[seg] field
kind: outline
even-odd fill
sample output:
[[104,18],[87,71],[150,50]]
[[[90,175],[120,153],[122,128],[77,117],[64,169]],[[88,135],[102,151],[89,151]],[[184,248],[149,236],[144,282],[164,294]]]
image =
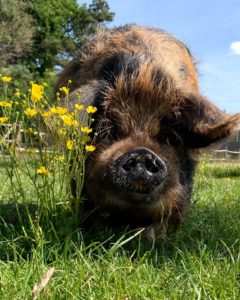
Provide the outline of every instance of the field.
[[[104,299],[117,299],[121,300],[140,299],[225,299],[240,299],[240,164],[208,163],[202,161],[196,174],[193,198],[193,204],[184,223],[177,233],[173,233],[163,242],[159,245],[152,245],[143,241],[137,231],[124,231],[116,232],[109,229],[103,229],[96,233],[81,233],[80,231],[68,232],[61,235],[57,232],[48,235],[40,230],[32,234],[26,231],[29,213],[34,214],[34,200],[36,196],[26,180],[24,188],[28,190],[26,204],[16,210],[14,206],[6,177],[3,173],[4,163],[0,167],[0,210],[0,299]],[[68,218],[62,215],[63,228],[68,228]],[[46,286],[40,292],[40,286],[34,287],[38,283]]]

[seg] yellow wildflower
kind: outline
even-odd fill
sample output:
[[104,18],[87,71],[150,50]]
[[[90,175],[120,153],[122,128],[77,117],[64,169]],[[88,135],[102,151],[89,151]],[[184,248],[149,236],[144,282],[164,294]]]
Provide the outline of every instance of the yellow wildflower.
[[35,103],[42,99],[43,98],[43,94],[44,88],[43,86],[38,84],[32,83],[31,94],[30,98],[33,103]]
[[52,107],[50,110],[51,112],[55,114],[62,115],[66,113],[67,111],[68,113],[68,109],[67,108],[56,106],[58,107]]
[[68,140],[66,144],[67,148],[67,149],[72,150],[74,146],[74,141],[70,140]]
[[3,83],[10,83],[8,82],[12,81],[12,77],[4,76],[3,75],[0,79],[1,79]]
[[37,114],[37,110],[29,108],[27,108],[24,112],[28,117],[32,117],[36,115]]
[[91,105],[89,106],[88,106],[86,110],[88,114],[91,114],[96,112],[97,111],[97,107],[95,107]]
[[63,88],[60,88],[60,91],[66,95],[66,96],[69,95],[69,88],[65,87],[61,87]]
[[86,127],[81,127],[81,132],[86,133],[91,133],[92,132],[92,128]]
[[49,170],[45,167],[43,166],[41,166],[41,167],[37,169],[37,174],[45,176],[49,176],[50,174]]
[[84,106],[85,105],[79,104],[75,104],[75,106],[76,110],[80,110],[78,111],[83,110]]
[[41,117],[47,118],[52,116],[52,112],[50,111],[46,111],[41,114],[43,116]]
[[96,147],[92,145],[87,145],[86,144],[85,149],[87,152],[91,152],[95,151]]
[[1,124],[5,123],[9,121],[9,118],[7,117],[0,117],[0,124]]
[[72,126],[78,126],[79,122],[75,120],[74,120],[73,116],[68,114],[69,115],[65,115],[61,116],[61,118],[63,121],[65,125]]
[[62,128],[60,128],[58,132],[59,135],[61,136],[65,136],[66,134],[66,129]]
[[12,107],[12,102],[0,101],[0,106],[3,107]]
[[70,85],[72,82],[72,80],[69,79],[68,82]]

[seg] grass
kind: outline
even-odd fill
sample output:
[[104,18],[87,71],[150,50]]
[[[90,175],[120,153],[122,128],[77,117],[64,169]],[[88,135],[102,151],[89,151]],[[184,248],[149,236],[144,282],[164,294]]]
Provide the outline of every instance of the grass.
[[[61,235],[57,232],[50,235],[40,229],[32,235],[27,230],[29,221],[24,219],[26,207],[25,205],[19,208],[25,227],[19,222],[14,203],[10,196],[8,184],[4,175],[0,173],[0,181],[2,185],[0,191],[0,299],[31,299],[34,285],[40,282],[47,270],[54,267],[54,272],[46,286],[38,295],[38,299],[117,299],[121,300],[134,299],[223,299],[236,300],[240,299],[240,184],[239,165],[210,164],[202,162],[196,176],[193,197],[193,205],[186,220],[177,233],[171,235],[162,244],[153,246],[143,241],[136,231],[115,232],[109,229],[103,229],[99,232],[90,234],[76,231]],[[34,215],[34,191],[29,189],[28,210]],[[66,217],[62,216],[63,229],[68,226]]]

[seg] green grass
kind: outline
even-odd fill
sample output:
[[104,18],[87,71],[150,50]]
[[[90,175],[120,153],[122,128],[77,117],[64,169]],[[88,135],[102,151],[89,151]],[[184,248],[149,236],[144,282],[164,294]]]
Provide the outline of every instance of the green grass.
[[[32,235],[25,231],[29,221],[23,216],[27,215],[25,206],[19,207],[23,223],[19,222],[14,203],[11,198],[6,177],[0,173],[1,190],[0,195],[0,299],[31,299],[32,291],[35,284],[40,282],[44,274],[49,268],[54,267],[55,271],[47,286],[40,294],[38,299],[117,299],[121,300],[134,299],[225,299],[240,299],[240,186],[239,165],[231,166],[225,166],[202,163],[196,176],[193,198],[193,205],[186,220],[177,233],[171,235],[162,244],[153,246],[144,241],[138,236],[133,239],[134,232],[116,232],[109,229],[104,229],[97,233],[81,233],[77,231],[62,235],[40,231]],[[29,189],[29,203],[35,198],[34,191]],[[31,205],[26,206],[33,216],[34,213],[34,200]],[[67,227],[67,220],[63,215],[62,224]]]

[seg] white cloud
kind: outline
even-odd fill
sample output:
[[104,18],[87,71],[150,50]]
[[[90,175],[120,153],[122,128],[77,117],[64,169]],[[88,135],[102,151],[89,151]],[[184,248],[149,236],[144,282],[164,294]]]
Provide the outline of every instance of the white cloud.
[[240,55],[240,41],[234,41],[236,42],[232,42],[230,46],[231,51],[233,54]]

